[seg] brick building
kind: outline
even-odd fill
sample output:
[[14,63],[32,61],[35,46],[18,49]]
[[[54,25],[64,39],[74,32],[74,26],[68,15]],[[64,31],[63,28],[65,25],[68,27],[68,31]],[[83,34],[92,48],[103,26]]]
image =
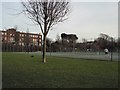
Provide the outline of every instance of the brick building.
[[[42,35],[41,34],[37,34],[26,32],[27,33],[23,32],[16,31],[16,29],[14,28],[10,28],[5,31],[1,30],[3,31],[0,31],[1,35],[2,45],[2,50],[5,51],[24,51],[28,50],[29,47],[29,52],[32,47],[32,51],[37,51],[41,49]],[[26,48],[27,46],[27,50]]]

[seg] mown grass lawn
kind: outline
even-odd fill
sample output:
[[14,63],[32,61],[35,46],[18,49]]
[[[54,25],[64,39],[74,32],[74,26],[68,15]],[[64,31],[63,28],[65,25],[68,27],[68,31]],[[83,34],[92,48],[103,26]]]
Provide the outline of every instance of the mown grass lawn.
[[3,83],[2,81],[3,88],[114,88],[118,87],[118,62],[103,61],[93,60],[81,60],[73,58],[53,57],[47,56],[47,60],[48,62],[44,64],[42,63],[41,62],[41,57],[40,55],[36,55],[32,58],[30,54],[26,54],[10,53],[3,53],[2,57],[3,77]]

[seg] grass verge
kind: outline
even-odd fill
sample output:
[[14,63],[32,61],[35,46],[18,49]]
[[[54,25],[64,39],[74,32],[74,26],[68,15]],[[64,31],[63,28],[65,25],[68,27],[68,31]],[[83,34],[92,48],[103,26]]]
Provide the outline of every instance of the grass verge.
[[2,86],[3,84],[3,88],[114,88],[118,87],[118,62],[103,61],[91,60],[85,60],[74,58],[57,57],[47,56],[47,63],[43,64],[42,62],[41,64],[41,57],[40,55],[36,55],[33,57],[32,58],[30,54],[26,54],[8,53],[2,53],[2,67],[3,71],[2,75],[3,79]]

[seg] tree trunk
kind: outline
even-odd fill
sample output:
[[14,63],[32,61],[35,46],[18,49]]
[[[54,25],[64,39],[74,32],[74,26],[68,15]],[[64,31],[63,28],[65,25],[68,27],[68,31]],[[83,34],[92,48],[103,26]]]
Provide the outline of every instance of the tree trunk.
[[43,39],[43,51],[42,62],[45,63],[46,63],[46,36],[44,34]]

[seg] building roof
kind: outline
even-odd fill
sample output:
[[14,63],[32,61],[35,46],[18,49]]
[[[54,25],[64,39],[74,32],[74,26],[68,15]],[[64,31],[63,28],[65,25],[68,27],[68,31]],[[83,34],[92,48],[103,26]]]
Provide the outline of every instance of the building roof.
[[[5,32],[5,31],[14,30],[18,33],[24,34],[28,33],[27,32],[24,32],[16,30],[14,27],[10,27],[6,29],[0,29],[0,31]],[[28,32],[30,35],[42,35],[39,33],[37,33],[33,32],[35,33],[29,32]]]

